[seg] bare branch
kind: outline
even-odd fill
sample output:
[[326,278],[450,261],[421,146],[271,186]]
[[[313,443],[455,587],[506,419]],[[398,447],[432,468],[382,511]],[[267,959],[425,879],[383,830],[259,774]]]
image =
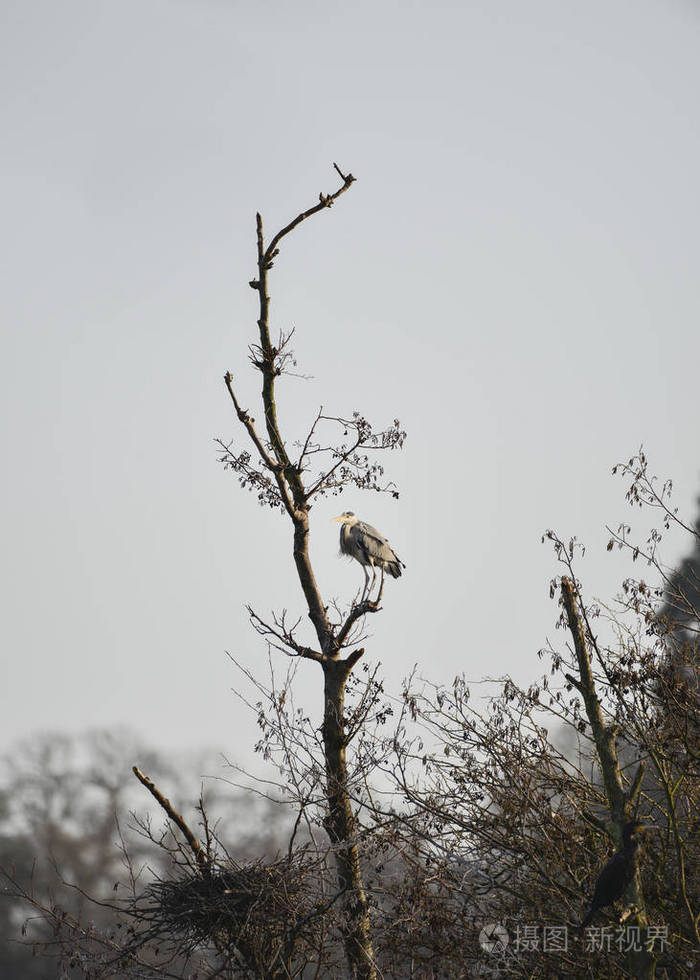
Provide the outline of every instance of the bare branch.
[[281,620],[276,622],[274,627],[266,622],[248,605],[246,607],[254,627],[259,634],[265,638],[274,637],[283,645],[276,648],[289,655],[293,655],[323,663],[324,655],[304,645],[298,643],[294,638],[294,630],[297,624],[290,630],[285,627],[284,612]]
[[151,779],[144,775],[137,766],[133,766],[132,770],[138,779],[148,790],[161,806],[167,815],[177,826],[185,838],[191,850],[202,873],[208,873],[209,866],[205,852],[185,821],[183,817],[175,811],[168,799],[161,794]]
[[[319,203],[298,215],[274,236],[264,253],[265,260],[269,263],[271,259],[275,257],[274,253],[280,241],[301,223],[310,217],[331,206],[352,184],[357,179],[351,174],[343,175],[337,165],[332,164],[343,181],[343,185],[336,191],[329,195],[321,194]],[[261,233],[258,241],[262,243]]]

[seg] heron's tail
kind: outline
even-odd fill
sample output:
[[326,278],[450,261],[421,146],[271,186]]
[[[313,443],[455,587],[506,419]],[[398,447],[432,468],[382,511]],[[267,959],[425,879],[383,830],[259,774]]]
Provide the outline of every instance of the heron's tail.
[[400,561],[397,556],[396,560],[386,565],[386,570],[394,579],[399,578],[402,574],[402,568],[406,568],[405,567],[404,563]]

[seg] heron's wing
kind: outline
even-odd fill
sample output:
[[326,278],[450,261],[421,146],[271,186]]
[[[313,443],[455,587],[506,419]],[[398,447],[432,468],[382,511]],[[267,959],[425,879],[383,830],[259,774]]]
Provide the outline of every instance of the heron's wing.
[[354,525],[362,534],[362,535],[374,540],[380,545],[388,545],[388,540],[373,527],[365,522],[359,521]]
[[362,546],[368,557],[372,559],[387,563],[397,563],[402,564],[386,538],[382,535],[374,528],[364,522],[358,522],[353,527],[362,543]]

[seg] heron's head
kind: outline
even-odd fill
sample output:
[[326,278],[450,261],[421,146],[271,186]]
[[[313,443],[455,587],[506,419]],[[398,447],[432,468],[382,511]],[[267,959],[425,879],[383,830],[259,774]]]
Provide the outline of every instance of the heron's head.
[[352,524],[357,523],[358,519],[355,514],[351,511],[347,511],[342,514],[334,518],[333,517],[333,521],[342,523],[347,524]]

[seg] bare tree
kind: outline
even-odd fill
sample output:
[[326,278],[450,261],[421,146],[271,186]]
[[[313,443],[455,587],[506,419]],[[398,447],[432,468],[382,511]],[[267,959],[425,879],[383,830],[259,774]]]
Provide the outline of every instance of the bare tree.
[[[547,533],[565,573],[552,581],[552,595],[561,598],[559,626],[569,631],[572,643],[562,650],[549,646],[541,655],[549,660],[549,671],[525,689],[510,680],[475,684],[458,677],[450,688],[413,676],[407,681],[392,731],[370,748],[375,764],[392,780],[401,800],[388,806],[379,795],[365,802],[365,820],[373,812],[375,849],[393,853],[394,879],[384,907],[392,914],[375,916],[377,943],[396,969],[423,970],[422,976],[488,975],[522,977],[695,977],[699,950],[700,868],[697,840],[699,730],[698,725],[697,646],[676,644],[676,632],[657,612],[672,573],[663,569],[652,546],[636,548],[626,527],[611,539],[658,569],[658,584],[629,577],[609,611],[585,600],[575,561],[581,545]],[[635,858],[635,872],[621,903],[605,912],[591,929],[581,928],[599,874],[619,842],[626,821],[641,819],[646,828],[642,850]],[[499,922],[510,931],[511,943],[499,950],[484,950],[477,940],[481,930]],[[627,464],[637,495],[643,494],[647,461],[636,459]],[[700,610],[685,607],[683,621],[696,620]],[[543,928],[549,931],[549,948],[543,948]],[[657,496],[641,501],[658,507]]]
[[[336,937],[341,936],[346,964],[353,977],[373,980],[377,975],[371,935],[370,911],[360,862],[358,828],[348,772],[347,747],[362,727],[363,696],[351,716],[346,718],[346,690],[354,667],[363,655],[363,619],[380,611],[384,577],[375,595],[363,593],[346,607],[324,600],[309,557],[310,511],[315,498],[339,494],[347,487],[399,495],[394,485],[387,482],[376,454],[402,446],[405,436],[397,420],[378,433],[357,410],[345,416],[326,415],[321,408],[300,440],[289,441],[281,426],[276,399],[277,383],[295,361],[290,345],[293,330],[272,340],[269,277],[283,242],[301,223],[327,210],[354,184],[354,177],[334,165],[342,185],[291,220],[266,243],[261,215],[257,215],[257,275],[249,284],[258,296],[257,338],[249,347],[252,365],[261,375],[262,428],[239,400],[232,373],[225,374],[226,389],[249,446],[236,448],[233,442],[219,441],[222,463],[238,475],[241,485],[256,492],[259,503],[277,509],[290,523],[293,560],[315,638],[309,643],[302,638],[301,619],[291,624],[284,611],[268,622],[249,608],[252,626],[274,648],[295,659],[318,663],[323,675],[322,779],[315,779],[314,790],[322,784],[322,798],[307,793],[308,773],[299,781],[297,817],[285,858],[239,864],[210,823],[202,800],[195,831],[148,776],[135,767],[134,772],[169,819],[166,831],[158,833],[148,821],[136,821],[143,837],[160,851],[160,866],[169,869],[145,881],[134,866],[127,848],[122,849],[127,869],[128,895],[102,904],[117,920],[129,923],[125,931],[85,929],[79,918],[7,875],[10,893],[30,904],[53,927],[56,946],[90,976],[134,975],[179,976],[194,968],[209,976],[293,977],[313,963],[329,977],[337,972]],[[281,731],[290,759],[295,751],[293,726]],[[314,836],[313,819],[322,805],[323,840]],[[281,722],[284,698],[292,694],[286,689],[272,702]],[[331,887],[328,858],[335,863],[335,887]]]
[[[280,332],[276,343],[271,338],[269,275],[284,239],[304,221],[330,208],[352,185],[355,178],[333,164],[342,184],[333,194],[320,194],[318,203],[299,214],[266,242],[261,215],[257,214],[257,276],[249,284],[259,297],[258,340],[250,347],[252,364],[262,375],[261,398],[265,432],[259,433],[252,416],[239,402],[231,372],[224,379],[238,419],[250,440],[253,451],[233,449],[230,444],[222,444],[222,462],[239,474],[241,484],[255,490],[261,503],[280,509],[291,523],[294,563],[316,639],[316,646],[305,645],[298,637],[298,623],[290,626],[283,614],[268,623],[251,609],[251,621],[260,634],[288,654],[316,662],[323,671],[323,743],[325,763],[326,830],[333,846],[344,912],[343,939],[351,975],[372,980],[376,977],[368,905],[359,859],[356,822],[350,793],[346,755],[349,739],[345,717],[345,690],[350,673],[364,653],[358,633],[363,616],[379,611],[383,585],[374,599],[366,596],[333,619],[316,579],[309,555],[309,513],[315,497],[339,493],[346,486],[398,494],[393,485],[383,483],[383,467],[374,459],[372,451],[401,447],[405,436],[397,420],[378,434],[358,411],[347,417],[326,416],[321,409],[295,452],[291,452],[279,419],[276,401],[276,381],[287,370],[293,356],[289,348],[291,333]],[[341,441],[335,442],[326,434],[329,428],[341,431]]]

